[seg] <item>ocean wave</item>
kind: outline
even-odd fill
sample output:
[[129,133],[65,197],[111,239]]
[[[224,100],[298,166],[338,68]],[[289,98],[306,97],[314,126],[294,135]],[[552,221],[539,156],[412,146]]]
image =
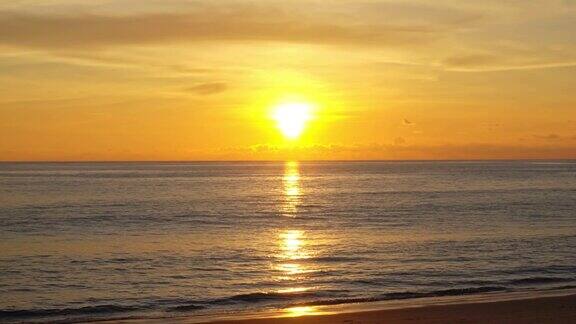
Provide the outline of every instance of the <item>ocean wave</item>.
[[332,262],[352,262],[366,260],[366,258],[361,257],[357,257],[337,256],[323,256],[319,257],[313,257],[309,259],[305,259],[304,261],[323,262],[329,263]]
[[268,301],[277,301],[290,300],[309,297],[319,297],[319,292],[313,292],[305,291],[303,292],[259,292],[243,294],[236,295],[229,297],[215,300],[210,303],[215,304],[223,304],[243,302],[248,303],[256,303]]
[[131,306],[109,305],[98,305],[96,306],[89,306],[77,308],[46,309],[13,310],[0,310],[0,319],[28,318],[41,317],[68,316],[83,315],[100,315],[130,312],[140,310],[142,307]]
[[[268,304],[277,307],[312,306],[322,306],[411,299],[454,296],[461,296],[495,292],[514,291],[508,287],[496,285],[487,285],[487,286],[446,289],[426,291],[408,291],[392,292],[374,296],[356,297],[344,297],[337,291],[310,291],[288,292],[259,292],[240,294],[218,299],[204,300],[185,300],[171,301],[164,305],[147,303],[134,306],[127,306],[110,304],[72,308],[50,309],[9,310],[0,310],[0,320],[13,320],[49,318],[59,317],[98,316],[112,317],[127,313],[153,310],[171,312],[192,312],[222,306],[244,304]],[[517,284],[564,282],[570,280],[565,278],[531,277],[514,280]],[[575,287],[567,285],[565,289]]]
[[[546,289],[547,285],[552,289],[567,289],[576,287],[572,285],[553,288],[554,284],[575,282],[576,279],[557,276],[526,276],[509,278],[495,281],[473,280],[464,280],[450,283],[440,280],[433,282],[428,282],[428,290],[413,290],[394,292],[370,296],[353,296],[349,290],[314,290],[281,292],[277,291],[268,292],[262,291],[231,295],[214,299],[192,299],[186,298],[170,299],[165,301],[154,298],[135,305],[125,306],[110,304],[76,308],[15,310],[0,310],[0,320],[42,320],[61,317],[66,318],[77,318],[82,316],[112,318],[120,316],[131,316],[135,313],[153,311],[181,313],[193,312],[205,309],[209,311],[213,308],[226,307],[258,308],[263,306],[268,307],[318,306],[412,299],[431,297],[458,296],[471,295],[484,293],[514,291],[518,289],[535,289],[534,286],[543,285],[537,289]],[[379,286],[383,288],[388,286],[386,280],[379,279],[359,280],[353,282]],[[455,284],[463,288],[441,289]],[[394,283],[399,283],[397,278]]]
[[539,284],[558,283],[575,281],[575,279],[574,278],[552,277],[527,277],[529,278],[524,278],[512,280],[509,283],[513,285],[537,285]]
[[423,292],[414,292],[410,291],[404,292],[395,292],[372,297],[347,298],[343,298],[320,300],[295,304],[291,306],[316,306],[333,305],[355,303],[374,302],[381,301],[396,300],[411,299],[431,297],[460,296],[491,292],[500,292],[507,291],[507,288],[499,286],[486,286],[484,287],[478,287],[460,288]]
[[394,300],[430,297],[455,296],[467,295],[491,292],[506,291],[509,289],[502,286],[485,286],[483,287],[473,287],[439,290],[424,292],[417,292],[413,291],[389,293],[377,296],[342,298],[335,297],[327,299],[322,299],[330,295],[328,291],[283,293],[275,292],[260,292],[236,295],[226,298],[215,300],[208,304],[254,303],[287,301],[289,306],[311,306],[330,305]]
[[207,307],[203,306],[202,306],[194,304],[191,304],[187,305],[182,305],[171,307],[167,309],[168,311],[179,312],[187,312],[204,309]]

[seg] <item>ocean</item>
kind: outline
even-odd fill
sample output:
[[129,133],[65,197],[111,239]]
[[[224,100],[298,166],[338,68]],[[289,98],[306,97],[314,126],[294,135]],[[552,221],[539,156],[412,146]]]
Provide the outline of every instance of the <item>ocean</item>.
[[511,161],[405,162],[213,162],[127,163],[0,163],[0,322],[69,322],[107,319],[184,317],[201,320],[207,316],[296,309],[325,305],[408,300],[436,297],[529,291],[538,292],[576,287],[576,161]]

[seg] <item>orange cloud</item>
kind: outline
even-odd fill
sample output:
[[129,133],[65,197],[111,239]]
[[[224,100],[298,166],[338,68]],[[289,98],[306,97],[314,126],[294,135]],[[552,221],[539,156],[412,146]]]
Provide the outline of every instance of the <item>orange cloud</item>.
[[193,93],[201,95],[209,95],[219,93],[225,91],[228,87],[226,83],[220,82],[211,82],[207,83],[203,83],[195,85],[191,87],[187,88],[187,90]]
[[404,45],[427,41],[436,38],[439,30],[429,26],[413,25],[390,25],[342,24],[323,22],[296,15],[276,15],[271,8],[268,12],[252,11],[240,12],[212,11],[208,12],[198,11],[183,13],[146,14],[121,16],[87,14],[75,15],[45,15],[9,12],[0,12],[0,44],[6,46],[52,49],[72,48],[76,49],[137,44],[177,42],[228,41],[269,41],[323,44]]

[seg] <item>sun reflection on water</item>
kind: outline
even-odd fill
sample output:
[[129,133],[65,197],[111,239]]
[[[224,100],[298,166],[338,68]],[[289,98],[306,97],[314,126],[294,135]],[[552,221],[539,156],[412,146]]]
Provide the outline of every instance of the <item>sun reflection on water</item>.
[[288,308],[284,310],[286,318],[287,317],[296,317],[308,315],[319,315],[320,313],[317,308],[318,307],[310,306],[301,306],[299,307],[294,307]]
[[303,259],[309,257],[304,248],[305,244],[305,239],[304,232],[299,230],[287,230],[280,233],[280,245],[281,253],[280,257],[284,259],[294,260]]
[[311,289],[312,288],[306,287],[290,287],[292,288],[281,289],[276,292],[281,293],[288,293],[286,294],[293,293],[298,293],[307,291]]
[[305,248],[306,244],[304,231],[296,230],[287,230],[281,232],[279,235],[279,253],[277,257],[281,260],[281,263],[277,265],[276,269],[282,271],[284,274],[284,279],[290,279],[289,275],[303,274],[312,270],[307,268],[298,260],[306,259],[310,257],[309,253]]
[[[308,275],[311,272],[318,271],[305,259],[309,259],[314,255],[310,245],[311,241],[304,230],[297,229],[288,227],[288,228],[281,230],[277,233],[277,254],[275,255],[276,261],[274,265],[274,269],[277,273],[275,279],[289,284],[292,287],[284,287],[278,290],[279,293],[292,294],[302,293],[308,290],[312,289],[307,281]],[[299,162],[288,162],[285,164],[284,175],[282,176],[283,194],[283,199],[279,209],[281,215],[291,217],[296,217],[303,195],[300,181]],[[294,307],[285,310],[286,316],[300,316],[314,313],[314,308],[310,307]],[[290,224],[293,220],[287,220]]]
[[285,169],[284,174],[282,179],[284,186],[284,202],[282,206],[280,211],[284,216],[295,217],[298,210],[298,206],[300,203],[300,199],[302,194],[301,189],[300,182],[299,163],[294,161],[285,163]]

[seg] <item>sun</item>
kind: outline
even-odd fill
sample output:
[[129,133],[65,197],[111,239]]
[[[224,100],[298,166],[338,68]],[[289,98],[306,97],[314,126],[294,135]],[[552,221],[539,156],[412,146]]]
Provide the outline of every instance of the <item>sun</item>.
[[311,119],[311,114],[312,106],[310,103],[302,102],[291,102],[279,104],[275,108],[273,117],[276,121],[279,129],[286,138],[291,139],[297,139],[301,135],[305,128],[307,121]]

